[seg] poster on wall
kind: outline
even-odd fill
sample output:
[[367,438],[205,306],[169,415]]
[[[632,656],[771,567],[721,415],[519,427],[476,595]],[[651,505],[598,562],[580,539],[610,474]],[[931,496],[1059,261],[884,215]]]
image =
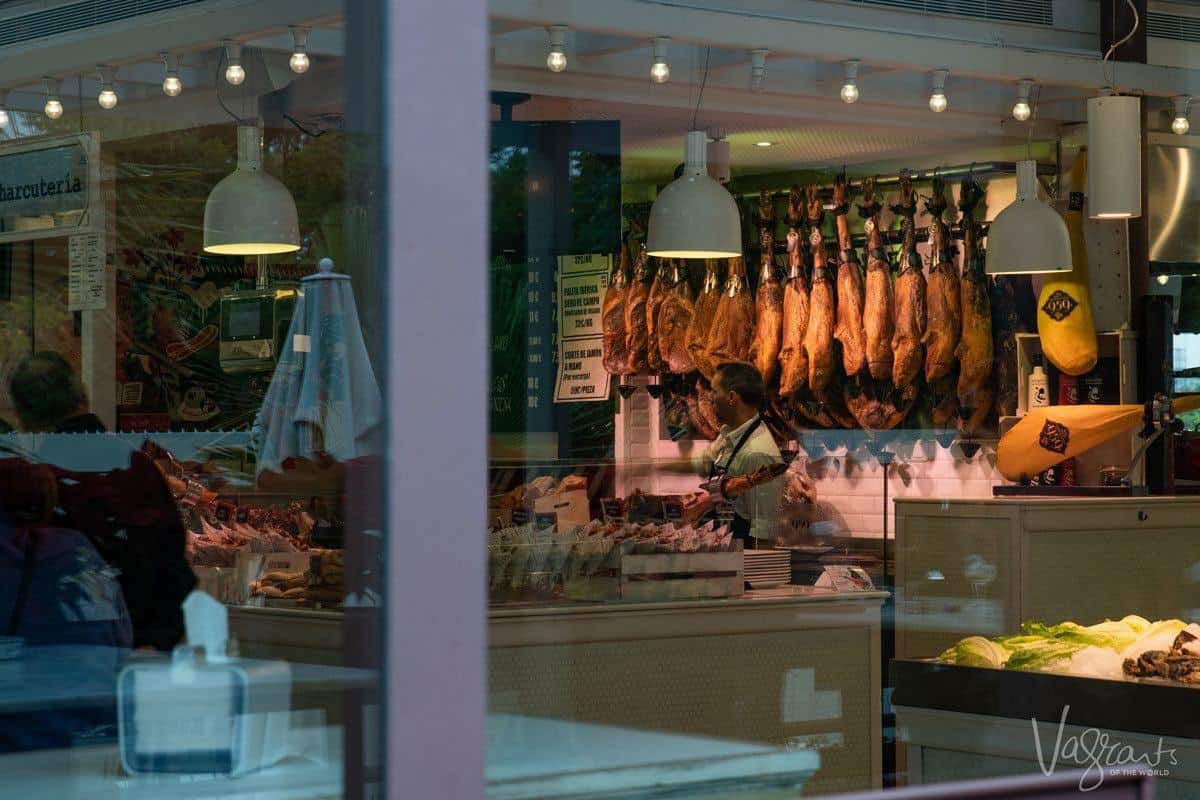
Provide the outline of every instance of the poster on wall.
[[70,311],[100,310],[106,307],[104,238],[98,232],[69,237],[68,307]]
[[611,255],[588,254],[559,256],[556,277],[556,286],[559,352],[555,396],[555,403],[602,402],[608,400],[610,375],[603,367],[602,303],[611,268]]

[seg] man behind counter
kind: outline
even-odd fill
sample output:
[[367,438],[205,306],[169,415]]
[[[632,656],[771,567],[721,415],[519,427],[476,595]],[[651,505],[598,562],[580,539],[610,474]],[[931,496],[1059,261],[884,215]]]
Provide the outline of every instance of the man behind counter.
[[[689,461],[655,461],[652,467],[663,471],[699,475],[707,480],[705,487],[716,496],[721,478],[747,475],[762,467],[783,463],[783,459],[771,433],[759,414],[767,394],[758,368],[747,362],[722,362],[714,372],[712,383],[716,416],[722,427],[717,438]],[[733,533],[735,538],[742,540],[745,548],[771,548],[775,537],[774,527],[780,513],[782,485],[780,478],[750,489],[732,500],[734,514]]]
[[[765,388],[761,375],[755,366],[746,362],[723,362],[716,368],[712,381],[716,416],[722,427],[717,438],[693,458],[693,468],[700,475],[709,479],[750,474],[760,467],[782,463],[783,459],[771,433],[763,422],[759,412],[765,401]],[[777,479],[749,490],[732,501],[735,514],[733,525],[734,537],[742,540],[748,549],[757,541],[761,547],[770,547],[775,537],[772,530],[779,513],[781,498],[781,482]]]

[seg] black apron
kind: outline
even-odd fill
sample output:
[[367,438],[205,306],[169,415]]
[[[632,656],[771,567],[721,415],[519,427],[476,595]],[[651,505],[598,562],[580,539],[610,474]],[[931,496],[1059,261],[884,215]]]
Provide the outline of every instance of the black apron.
[[[718,465],[715,459],[709,471],[709,481],[727,476],[729,466],[748,440],[762,423],[761,414],[735,444],[725,461],[725,465]],[[734,512],[731,525],[733,538],[743,542],[744,547],[748,547],[752,525],[751,521],[735,513]],[[728,503],[732,508],[732,501],[724,501]]]

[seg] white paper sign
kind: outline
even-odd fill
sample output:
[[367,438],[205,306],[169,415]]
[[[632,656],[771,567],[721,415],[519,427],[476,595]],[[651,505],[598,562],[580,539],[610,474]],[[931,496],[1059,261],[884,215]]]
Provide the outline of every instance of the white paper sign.
[[106,308],[104,239],[99,233],[70,236],[69,242],[69,292],[68,303],[70,311],[98,310]]
[[602,303],[608,285],[611,256],[593,255],[559,256],[556,285],[558,332],[558,365],[554,399],[555,403],[578,402],[601,402],[608,399],[611,377],[603,367]]

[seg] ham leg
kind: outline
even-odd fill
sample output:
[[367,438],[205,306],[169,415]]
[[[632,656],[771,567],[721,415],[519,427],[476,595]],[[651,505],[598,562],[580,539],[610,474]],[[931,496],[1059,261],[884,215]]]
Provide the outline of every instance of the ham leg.
[[867,250],[866,298],[863,316],[866,344],[867,365],[872,378],[878,381],[891,381],[894,359],[892,344],[895,328],[895,302],[890,265],[879,225],[879,214],[881,205],[875,195],[875,179],[867,179],[864,183],[864,201],[859,213],[866,218]]
[[755,303],[748,286],[744,261],[741,257],[734,257],[730,264],[730,273],[714,314],[707,345],[708,356],[714,368],[724,362],[737,361],[748,361],[754,337]]
[[931,216],[930,235],[932,250],[932,262],[929,272],[927,295],[927,319],[924,343],[926,347],[925,374],[927,382],[933,383],[949,376],[956,366],[955,354],[962,333],[962,312],[959,273],[950,252],[949,234],[942,216],[947,206],[944,181],[935,177],[933,184],[933,195],[925,206]]
[[817,196],[815,187],[809,186],[806,193],[806,205],[811,230],[809,242],[811,247],[813,269],[809,309],[809,318],[804,340],[804,347],[809,366],[809,388],[816,396],[828,388],[833,378],[835,370],[833,347],[836,309],[832,282],[828,274],[826,256],[821,228],[823,213],[821,202]]
[[649,333],[647,324],[648,302],[653,275],[649,265],[649,259],[644,242],[640,249],[634,269],[634,275],[626,302],[625,311],[625,322],[627,357],[626,372],[632,374],[643,373],[649,371]]
[[960,367],[957,391],[959,410],[958,430],[965,435],[971,435],[978,431],[990,413],[994,397],[991,381],[994,363],[992,333],[992,315],[983,253],[979,247],[980,227],[974,219],[974,212],[983,195],[981,187],[969,176],[962,183],[959,206],[963,214],[962,224],[964,229],[964,264],[961,282],[962,336],[956,352]]
[[677,262],[673,270],[671,285],[659,310],[656,328],[659,349],[666,370],[673,373],[686,373],[694,371],[696,367],[687,346],[687,332],[694,318],[695,310],[686,269]]
[[900,186],[900,204],[893,209],[901,218],[902,240],[899,271],[895,284],[895,309],[896,317],[895,332],[892,340],[893,358],[892,382],[897,391],[915,385],[924,365],[924,349],[922,343],[925,334],[926,312],[926,283],[920,258],[915,245],[915,226],[916,198],[910,175],[902,172]]
[[849,378],[856,378],[866,368],[866,350],[863,309],[864,301],[864,290],[861,271],[856,252],[852,248],[847,216],[849,211],[848,189],[844,176],[839,176],[835,182],[834,192],[835,214],[839,251],[839,263],[837,275],[837,298],[835,338],[842,344],[842,358],[845,375]]
[[686,334],[687,349],[695,366],[705,378],[711,379],[716,366],[710,357],[708,351],[708,336],[721,294],[721,262],[716,259],[709,259],[706,263],[706,273],[701,292],[695,303],[695,312]]
[[756,296],[755,335],[750,352],[750,360],[758,369],[765,385],[771,385],[778,371],[781,344],[783,311],[783,287],[778,278],[774,264],[774,233],[775,217],[770,194],[764,189],[760,195],[760,278]]
[[804,211],[801,192],[798,186],[793,186],[789,195],[788,272],[783,290],[781,347],[779,356],[780,368],[779,396],[788,397],[806,387],[808,382],[808,363],[804,340],[809,318],[809,289],[803,272],[801,230]]
[[602,331],[603,335],[602,358],[603,365],[608,374],[619,375],[624,373],[628,358],[625,331],[625,303],[628,293],[630,273],[630,259],[627,242],[622,242],[618,262],[606,290],[602,306]]

